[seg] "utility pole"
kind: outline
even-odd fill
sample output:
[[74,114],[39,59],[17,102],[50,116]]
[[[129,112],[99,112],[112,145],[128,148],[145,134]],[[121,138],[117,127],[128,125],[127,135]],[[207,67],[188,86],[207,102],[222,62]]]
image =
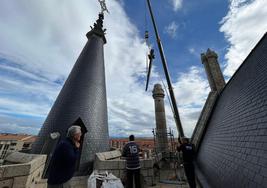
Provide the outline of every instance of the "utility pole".
[[163,49],[162,45],[157,29],[151,6],[150,1],[151,0],[147,0],[147,2],[149,9],[151,17],[153,24],[154,30],[156,35],[157,43],[159,50],[161,58],[162,63],[163,65],[164,71],[166,78],[170,95],[171,100],[174,112],[174,117],[179,134],[182,137],[184,137],[184,132],[181,123],[179,115],[177,106],[175,97],[172,86],[170,76],[168,70],[167,64]]

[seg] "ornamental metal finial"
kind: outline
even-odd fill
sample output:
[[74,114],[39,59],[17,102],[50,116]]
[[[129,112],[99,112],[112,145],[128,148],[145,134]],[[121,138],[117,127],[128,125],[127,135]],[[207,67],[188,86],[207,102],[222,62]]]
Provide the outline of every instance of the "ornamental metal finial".
[[105,10],[108,14],[109,12],[106,5],[105,0],[98,0],[99,4],[100,2],[101,10],[101,14],[105,13],[104,12]]

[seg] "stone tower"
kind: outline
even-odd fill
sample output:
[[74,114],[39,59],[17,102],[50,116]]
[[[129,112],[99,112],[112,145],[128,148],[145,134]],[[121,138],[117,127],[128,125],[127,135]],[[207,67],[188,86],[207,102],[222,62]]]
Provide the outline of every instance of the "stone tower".
[[206,53],[202,53],[201,56],[202,63],[204,64],[205,69],[208,79],[210,87],[212,91],[220,91],[224,88],[225,84],[225,81],[219,65],[218,60],[218,56],[215,52],[208,49]]
[[50,146],[46,143],[51,143],[49,140],[49,135],[53,132],[57,132],[61,134],[59,140],[65,138],[67,129],[74,124],[81,125],[83,134],[81,142],[81,154],[77,166],[78,174],[86,174],[92,167],[95,153],[107,151],[109,150],[109,138],[108,131],[107,110],[105,74],[103,46],[106,42],[106,39],[104,35],[103,23],[104,15],[99,13],[99,18],[91,29],[86,35],[88,40],[66,81],[46,119],[38,135],[39,138],[33,146],[32,153],[39,153],[50,154],[54,147]]
[[155,84],[154,87],[153,91],[152,91],[155,105],[155,109],[156,125],[156,146],[158,150],[158,152],[166,153],[168,150],[168,142],[167,135],[166,120],[164,102],[164,97],[165,95],[161,85],[159,84]]

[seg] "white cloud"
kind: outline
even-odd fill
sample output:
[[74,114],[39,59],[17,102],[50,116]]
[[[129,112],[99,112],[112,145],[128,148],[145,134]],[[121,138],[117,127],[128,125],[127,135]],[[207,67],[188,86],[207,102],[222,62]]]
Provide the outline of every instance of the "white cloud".
[[[210,90],[208,83],[204,75],[204,68],[194,67],[194,66],[189,68],[188,72],[181,73],[177,76],[177,80],[173,83],[173,87],[181,121],[184,131],[185,135],[190,137],[194,129],[198,119],[200,113],[206,100],[208,94]],[[177,136],[177,131],[172,112],[167,99],[167,94],[165,98],[165,102],[166,108],[165,108],[167,119],[167,125],[171,127],[174,131]]]
[[174,85],[174,90],[176,94],[177,104],[178,102],[179,112],[181,117],[181,121],[184,128],[185,135],[190,136],[191,136],[197,122],[200,113],[206,100],[208,94],[210,90],[206,77],[204,75],[204,70],[203,68],[195,67],[194,66],[190,68],[188,72],[180,74],[180,75]]
[[[0,132],[3,133],[3,132],[6,133],[13,133],[30,134],[36,134],[34,135],[38,134],[39,128],[34,128],[33,126],[29,125],[25,126],[20,123],[17,124],[13,123],[9,123],[3,122],[5,123],[1,123],[1,125]],[[13,122],[13,119],[12,120]]]
[[267,4],[265,0],[231,0],[228,14],[225,16],[221,22],[222,25],[219,31],[223,32],[226,38],[230,45],[227,52],[225,56],[226,61],[226,67],[224,71],[224,75],[231,77],[233,74],[257,43],[267,30]]
[[193,55],[194,56],[199,59],[200,57],[201,52],[200,51],[201,47],[200,50],[198,46],[198,48],[193,47],[189,47],[188,49],[189,53]]
[[171,3],[173,7],[173,11],[175,11],[175,12],[181,9],[182,8],[183,0],[171,0]]
[[3,132],[10,133],[15,133],[38,134],[40,127],[41,123],[40,119],[36,118],[35,119],[27,117],[15,117],[7,115],[2,115],[1,113],[0,118],[0,132],[3,133]]
[[[99,8],[98,2],[93,0],[85,0],[78,3],[70,1],[59,2],[55,1],[38,1],[32,0],[15,2],[7,0],[2,0],[0,10],[0,90],[0,115],[9,114],[8,118],[1,118],[1,131],[8,130],[9,125],[14,130],[26,131],[37,133],[36,129],[40,128],[40,121],[45,118],[78,56],[87,41],[85,35],[96,20]],[[138,35],[137,29],[129,20],[119,1],[107,1],[107,6],[110,12],[105,18],[104,25],[107,30],[107,43],[104,48],[106,73],[110,135],[125,136],[133,133],[139,136],[152,136],[151,129],[155,127],[154,106],[151,90],[158,75],[153,71],[148,93],[144,91],[145,83],[139,82],[144,79],[146,46]],[[204,100],[205,89],[203,81],[197,68],[193,68],[187,73],[181,74],[174,84],[182,120],[185,125],[185,133],[191,134],[194,123]],[[166,105],[168,125],[176,129],[173,120],[170,110]],[[16,118],[17,114],[31,117],[23,120]],[[173,32],[179,27],[173,22]]]
[[164,32],[168,34],[171,38],[176,38],[177,36],[177,32],[178,26],[176,22],[174,21],[172,22],[167,26],[164,28]]
[[193,66],[194,67],[190,67],[189,72],[185,73],[181,73],[178,78],[174,85],[174,88],[176,92],[177,98],[182,99],[179,103],[180,106],[200,106],[205,102],[205,98],[207,95],[209,91],[209,87],[208,83],[206,79],[203,75],[204,75],[204,69],[202,68],[197,67]]
[[194,54],[195,53],[195,49],[194,48],[190,48],[188,49],[191,54]]
[[[52,1],[37,2],[33,1],[27,1],[27,5],[21,2],[4,1],[0,8],[0,56],[1,60],[0,69],[1,73],[0,89],[0,114],[18,114],[26,116],[38,117],[42,116],[44,118],[49,111],[53,103],[79,54],[86,43],[87,39],[85,35],[96,20],[100,8],[97,1],[82,1],[79,3],[68,2],[60,3]],[[153,109],[153,101],[150,93],[144,93],[144,87],[137,80],[144,75],[146,46],[138,36],[137,29],[129,20],[122,7],[118,2],[108,0],[107,4],[110,14],[105,16],[104,27],[107,28],[107,43],[105,46],[105,58],[108,101],[110,114],[109,115],[111,135],[116,133],[117,127],[128,125],[129,129],[123,129],[125,134],[135,130],[138,135],[145,134],[141,131],[144,125],[151,121],[147,129],[151,129],[153,125],[153,119],[148,121],[146,114],[154,114]],[[23,126],[18,122],[8,118],[6,123],[1,124],[9,124],[13,126]],[[133,129],[133,123],[139,118],[139,125],[135,126],[139,129]],[[121,104],[117,104],[116,101],[121,101]],[[122,110],[125,114],[119,114]]]

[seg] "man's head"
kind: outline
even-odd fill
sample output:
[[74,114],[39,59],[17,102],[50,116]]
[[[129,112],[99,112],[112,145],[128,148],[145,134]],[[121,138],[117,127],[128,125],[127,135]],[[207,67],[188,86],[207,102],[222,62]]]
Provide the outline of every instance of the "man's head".
[[135,138],[134,135],[130,135],[129,137],[129,141],[134,141]]
[[77,125],[74,125],[72,126],[68,129],[67,136],[69,138],[72,140],[77,141],[79,142],[80,140],[81,134],[82,136],[81,127]]
[[182,136],[181,141],[183,144],[189,143],[189,139],[185,137],[183,137]]

